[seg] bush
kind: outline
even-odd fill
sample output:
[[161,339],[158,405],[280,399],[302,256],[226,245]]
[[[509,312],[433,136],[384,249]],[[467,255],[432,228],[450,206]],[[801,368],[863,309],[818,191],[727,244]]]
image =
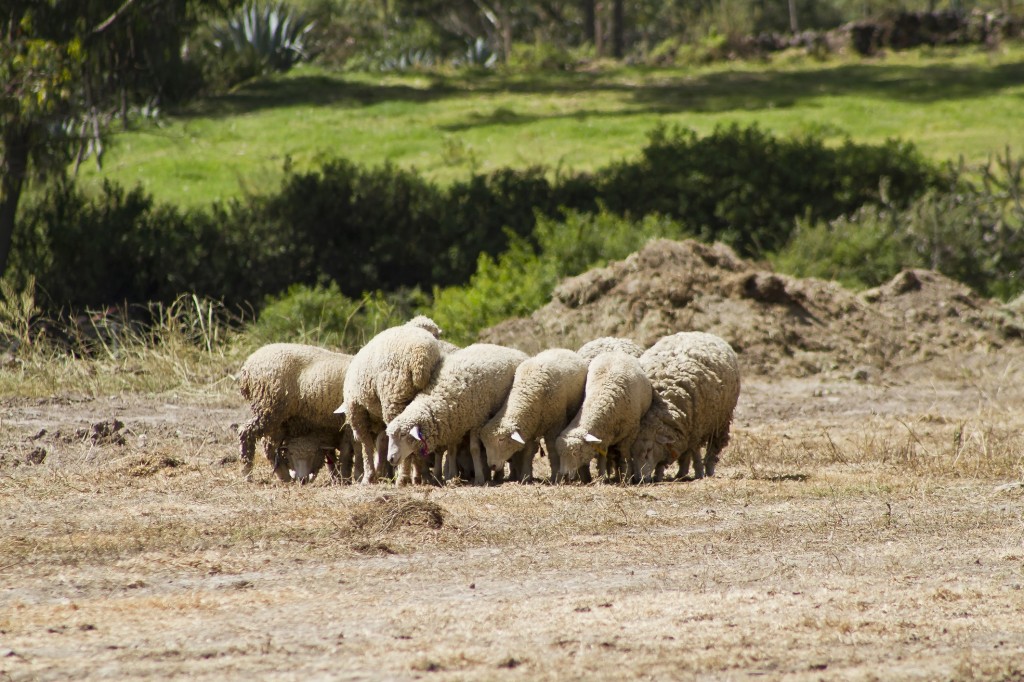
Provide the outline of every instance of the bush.
[[890,141],[881,146],[861,145],[848,141],[838,148],[828,147],[817,137],[777,138],[757,128],[731,125],[702,138],[691,130],[661,127],[653,131],[639,161],[619,163],[596,174],[597,195],[617,214],[639,216],[656,213],[682,220],[704,240],[727,242],[745,256],[756,256],[776,250],[788,241],[797,217],[827,220],[852,212],[864,204],[880,202],[883,182],[888,189],[888,200],[902,207],[931,187],[939,186],[941,176],[910,144]]
[[1007,154],[981,170],[980,180],[967,181],[963,167],[954,171],[951,189],[944,192],[930,191],[905,209],[893,205],[865,207],[851,215],[829,222],[802,221],[788,244],[771,258],[778,270],[799,276],[813,276],[837,280],[854,288],[877,286],[905,268],[920,267],[936,270],[971,287],[985,295],[1006,300],[1024,291],[1024,208],[1020,200],[1024,193],[1021,162]]
[[856,290],[876,286],[888,280],[902,269],[921,265],[898,227],[899,213],[873,206],[863,208],[850,217],[843,217],[831,222],[800,220],[788,244],[769,259],[777,270],[799,277],[811,277],[837,281],[847,287]]
[[619,163],[592,174],[549,175],[545,168],[503,169],[442,188],[413,172],[388,165],[367,169],[344,159],[329,160],[316,170],[296,172],[287,163],[279,192],[186,211],[157,203],[139,188],[129,190],[107,183],[92,197],[69,183],[55,184],[22,208],[12,259],[13,278],[34,274],[51,307],[96,307],[122,303],[173,302],[180,293],[194,293],[232,307],[257,304],[298,284],[311,288],[337,286],[339,293],[356,300],[365,292],[462,285],[485,263],[501,265],[500,254],[516,243],[515,259],[527,250],[554,248],[542,226],[570,215],[602,210],[596,224],[605,234],[601,239],[556,246],[567,263],[587,265],[610,254],[602,250],[629,229],[621,226],[648,216],[665,216],[700,238],[728,242],[744,255],[757,256],[780,249],[790,238],[797,218],[805,217],[809,224],[832,220],[870,203],[888,202],[896,211],[939,183],[940,174],[922,160],[912,147],[894,142],[879,146],[847,144],[831,149],[814,137],[776,138],[759,129],[732,126],[702,138],[688,130],[657,128],[638,160]]
[[366,293],[358,301],[343,296],[335,283],[327,287],[295,285],[282,295],[268,298],[255,322],[245,331],[253,346],[276,342],[304,343],[336,348],[348,352],[354,352],[381,330],[404,322],[413,316],[414,307],[423,304],[423,295],[417,291],[386,295],[380,292]]
[[483,254],[479,257],[477,269],[466,285],[443,288],[435,287],[433,305],[422,312],[431,316],[454,342],[462,344],[473,342],[481,330],[508,318],[527,315],[547,303],[556,284],[562,279],[626,256],[642,247],[649,239],[657,237],[683,238],[688,235],[678,223],[656,216],[649,216],[638,224],[603,210],[597,214],[569,213],[562,222],[539,215],[534,235],[536,248],[518,235],[510,234],[510,248],[496,258]]
[[538,40],[534,43],[515,43],[506,61],[506,66],[509,70],[531,73],[557,71],[571,71],[575,66],[575,59],[568,49],[547,41]]

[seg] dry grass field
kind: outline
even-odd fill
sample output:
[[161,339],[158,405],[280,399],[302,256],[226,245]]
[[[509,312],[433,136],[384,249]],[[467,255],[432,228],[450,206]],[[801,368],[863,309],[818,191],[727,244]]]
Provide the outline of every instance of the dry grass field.
[[239,476],[234,428],[248,410],[225,382],[207,392],[115,394],[92,398],[5,398],[0,407],[0,680],[139,679],[383,679],[1022,680],[1024,673],[1024,364],[1017,353],[969,363],[955,357],[858,381],[836,373],[803,378],[747,377],[731,441],[715,479],[638,487],[517,485],[495,487],[411,488],[276,484],[265,461],[248,485]]

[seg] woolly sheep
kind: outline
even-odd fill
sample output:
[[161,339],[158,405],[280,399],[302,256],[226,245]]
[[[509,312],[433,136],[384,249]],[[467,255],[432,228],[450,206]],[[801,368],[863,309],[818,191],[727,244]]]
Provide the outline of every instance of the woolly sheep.
[[279,467],[279,449],[286,438],[316,431],[332,434],[324,442],[340,449],[343,418],[333,413],[334,409],[343,398],[343,387],[352,356],[302,344],[277,343],[264,346],[248,356],[239,373],[239,386],[241,394],[250,404],[253,417],[239,428],[240,454],[243,475],[248,479],[251,475],[256,440],[262,438],[266,456],[275,466],[275,471],[281,480],[290,480],[287,469]]
[[539,446],[538,441],[543,437],[554,481],[560,469],[554,447],[555,439],[581,408],[589,363],[575,352],[565,349],[549,349],[527,359],[517,367],[511,389],[504,403],[495,416],[481,428],[480,436],[486,452],[488,465],[501,468],[515,453],[522,452],[521,458],[513,467],[518,470],[520,480],[528,480],[532,475],[532,459]]
[[617,453],[620,473],[624,467],[639,429],[641,419],[650,406],[653,392],[651,382],[644,373],[637,358],[622,351],[610,351],[599,354],[590,362],[586,379],[584,400],[580,409],[570,423],[555,440],[555,450],[558,456],[561,476],[567,476],[582,466],[586,466],[597,454],[599,474],[607,480],[611,473],[608,468],[608,457],[612,452]]
[[444,352],[438,337],[440,330],[429,318],[419,316],[405,324],[384,330],[371,339],[354,357],[344,382],[344,403],[338,410],[347,416],[356,442],[362,453],[363,469],[362,484],[373,483],[384,468],[376,444],[386,425],[398,415],[420,391],[426,387]]
[[[351,431],[347,426],[343,428],[339,445],[336,431],[314,431],[286,437],[279,451],[281,456],[275,466],[275,471],[279,477],[304,483],[311,482],[326,462],[333,476],[339,476],[344,480],[350,480],[352,475],[353,449]],[[335,455],[335,449],[339,450],[339,455]]]
[[632,356],[639,358],[644,352],[643,348],[631,339],[616,337],[600,337],[586,343],[577,350],[577,353],[585,360],[589,362],[601,353],[611,351],[620,351]]
[[438,448],[445,448],[449,454],[445,462],[445,479],[455,477],[455,462],[459,444],[468,433],[476,483],[485,484],[485,469],[479,442],[479,430],[500,408],[512,385],[516,369],[528,356],[520,351],[492,344],[474,344],[444,357],[436,369],[427,387],[411,401],[404,411],[388,423],[388,461],[396,466],[414,452],[439,452]]
[[[731,420],[740,393],[740,376],[737,356],[730,345],[718,336],[701,332],[680,332],[660,340],[640,357],[641,365],[654,386],[655,398],[650,409],[641,422],[640,434],[633,445],[632,452],[636,475],[643,481],[662,480],[665,466],[676,460],[680,461],[678,477],[686,476],[692,460],[696,477],[713,476],[721,449],[728,443]],[[705,456],[701,458],[701,447],[706,447]]]

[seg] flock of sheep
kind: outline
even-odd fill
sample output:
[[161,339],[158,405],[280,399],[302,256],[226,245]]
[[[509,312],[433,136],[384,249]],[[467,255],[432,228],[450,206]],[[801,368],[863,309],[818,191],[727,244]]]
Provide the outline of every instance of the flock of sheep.
[[513,348],[480,343],[461,348],[440,339],[441,331],[433,321],[421,315],[403,325],[381,331],[354,356],[300,344],[270,344],[249,356],[239,374],[240,389],[254,415],[239,430],[243,476],[250,478],[258,439],[279,480],[308,482],[326,465],[335,481],[371,483],[387,477],[399,485],[463,480],[482,485],[506,480],[532,482],[534,456],[548,456],[552,482],[592,481],[591,464],[596,458],[598,478],[605,481],[654,482],[664,480],[667,466],[678,462],[677,479],[688,475],[692,463],[695,478],[713,475],[720,451],[727,443],[740,388],[738,358],[727,342],[712,334],[685,331],[662,338],[646,351],[631,340],[604,336],[576,350],[550,349],[531,357]]

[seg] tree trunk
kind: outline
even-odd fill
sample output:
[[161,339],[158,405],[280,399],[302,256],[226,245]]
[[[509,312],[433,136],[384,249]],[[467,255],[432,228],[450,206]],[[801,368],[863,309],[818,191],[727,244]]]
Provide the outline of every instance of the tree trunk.
[[602,21],[604,10],[604,2],[595,2],[594,30],[594,35],[595,53],[599,58],[605,56],[605,33]]
[[624,0],[613,0],[612,17],[612,49],[613,57],[620,60],[624,55],[624,34],[625,30],[624,21]]
[[799,33],[799,26],[797,14],[796,0],[788,0],[789,15],[790,21],[790,27],[793,34]]
[[594,45],[596,36],[595,25],[596,19],[595,0],[582,0],[581,5],[581,10],[583,17],[583,21],[584,41]]
[[17,123],[11,123],[3,131],[2,158],[0,158],[0,278],[4,274],[8,261],[15,224],[17,208],[27,172],[30,142],[28,129]]

